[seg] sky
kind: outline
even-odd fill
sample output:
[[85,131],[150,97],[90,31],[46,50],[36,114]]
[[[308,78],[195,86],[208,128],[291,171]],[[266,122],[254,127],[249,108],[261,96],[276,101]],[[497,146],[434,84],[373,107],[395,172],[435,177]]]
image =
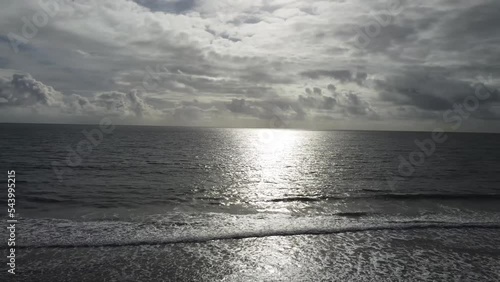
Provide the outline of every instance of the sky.
[[430,130],[500,132],[500,0],[449,0],[427,1],[391,0],[255,0],[50,0],[22,1],[0,0],[0,122],[94,123],[106,117],[118,124],[139,124],[185,126],[300,128],[309,129]]

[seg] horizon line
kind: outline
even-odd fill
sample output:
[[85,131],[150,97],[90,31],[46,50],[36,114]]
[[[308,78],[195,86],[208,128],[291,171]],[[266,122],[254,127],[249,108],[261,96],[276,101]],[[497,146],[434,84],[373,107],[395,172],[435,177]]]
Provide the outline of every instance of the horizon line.
[[[237,126],[233,127],[216,126],[190,125],[166,125],[144,124],[114,124],[118,127],[159,127],[182,128],[196,128],[219,129],[262,129],[285,130],[310,131],[327,132],[335,131],[346,132],[391,132],[414,133],[432,133],[432,130],[404,130],[372,129],[319,129],[287,127],[280,128],[274,127],[241,127]],[[53,126],[62,125],[91,126],[100,125],[97,123],[63,123],[41,122],[0,122],[0,125],[49,125]],[[443,130],[444,133],[451,134],[455,133],[474,134],[500,134],[500,132],[490,131],[449,131]]]

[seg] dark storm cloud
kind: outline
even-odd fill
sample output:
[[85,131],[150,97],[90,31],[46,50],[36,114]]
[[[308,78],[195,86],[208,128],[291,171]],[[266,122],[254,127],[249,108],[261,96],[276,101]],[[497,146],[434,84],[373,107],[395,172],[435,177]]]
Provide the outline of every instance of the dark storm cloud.
[[262,21],[262,18],[259,17],[255,15],[248,14],[245,14],[237,16],[235,18],[227,22],[235,25],[250,24],[254,24],[258,23]]
[[389,26],[382,28],[380,34],[372,38],[370,38],[369,43],[365,47],[360,50],[363,52],[375,53],[384,52],[388,52],[392,48],[399,45],[406,44],[411,44],[417,40],[419,40],[417,36],[419,31],[415,26],[411,25],[406,26],[402,26],[394,24],[389,25]]
[[444,25],[443,30],[448,37],[447,39],[452,43],[463,43],[456,45],[449,45],[450,48],[459,48],[465,45],[468,46],[479,43],[487,43],[486,40],[492,43],[500,41],[500,1],[486,1],[470,8],[471,9],[462,10],[448,22]]
[[335,93],[336,89],[337,89],[336,86],[332,85],[334,84],[330,84],[327,86],[327,90],[331,92],[331,93]]
[[263,82],[268,83],[285,84],[289,84],[293,82],[294,82],[291,78],[286,76],[287,75],[281,75],[277,73],[268,72],[261,70],[248,70],[248,73],[243,74],[239,77],[250,82]]
[[318,98],[318,97],[305,96],[299,95],[298,99],[298,103],[302,106],[306,108],[332,110],[336,104],[336,99],[332,97],[328,97],[326,96]]
[[[20,52],[31,52],[35,50],[34,47],[33,47],[26,43],[24,43],[21,41],[19,41],[17,47],[17,48],[19,51]],[[12,47],[12,43],[10,39],[6,36],[0,34],[0,44],[4,44],[6,47],[10,48]]]
[[261,115],[261,110],[254,105],[251,105],[251,103],[246,103],[248,102],[244,99],[232,99],[232,101],[226,105],[227,109],[231,112],[234,113],[238,113],[245,114],[253,116],[258,117]]
[[322,90],[320,88],[316,87],[313,88],[313,93],[317,95],[322,95]]
[[9,64],[9,60],[8,58],[0,57],[0,68],[4,68],[5,67]]
[[221,36],[219,37],[221,37],[228,40],[235,42],[237,42],[242,41],[240,40],[242,39],[233,37],[227,33],[223,33],[219,35]]
[[451,101],[425,93],[421,93],[416,89],[407,88],[405,89],[395,89],[393,93],[387,92],[382,92],[381,96],[384,101],[392,102],[398,105],[408,105],[415,106],[418,108],[426,110],[441,110],[441,111],[449,109],[452,107]]
[[431,119],[434,120],[438,120],[442,117],[441,116],[438,112],[425,110],[422,110],[413,106],[399,106],[394,109],[389,110],[388,112],[389,116],[393,117],[393,118],[401,120],[427,120]]
[[276,116],[288,120],[302,120],[306,117],[306,112],[298,102],[285,98],[276,98],[271,100],[260,101],[241,99],[233,99],[231,102],[226,104],[227,109],[231,112],[237,114],[243,114],[264,120],[269,120]]
[[160,98],[154,97],[146,97],[145,99],[146,103],[147,103],[153,107],[160,110],[162,109],[171,108],[175,107],[176,103],[171,101]]
[[466,99],[476,96],[478,92],[488,96],[488,98],[480,101],[477,109],[470,114],[477,119],[491,119],[498,115],[492,110],[500,101],[499,91],[494,86],[485,84],[482,82],[468,81],[457,78],[451,78],[447,70],[443,68],[422,68],[411,70],[402,70],[400,74],[389,77],[385,80],[381,80],[375,81],[375,88],[380,94],[380,100],[401,106],[394,110],[388,111],[391,116],[400,116],[401,119],[414,118],[415,120],[430,119],[441,120],[444,112],[454,109],[456,105],[462,105]]
[[334,78],[342,82],[350,81],[352,79],[352,75],[350,71],[348,70],[334,70],[330,71],[326,70],[312,70],[314,71],[310,71],[302,72],[301,75],[302,75],[309,78],[316,79],[322,77],[329,77]]
[[351,92],[347,93],[341,94],[340,103],[339,103],[345,115],[350,116],[371,116],[372,118],[377,117],[377,113],[372,109],[371,105],[361,99],[357,94]]
[[333,78],[343,83],[350,82],[355,82],[360,84],[367,79],[367,73],[363,72],[352,72],[349,70],[312,70],[310,71],[306,71],[301,73],[302,76],[313,79],[323,78],[321,77]]
[[177,0],[173,1],[169,0],[133,0],[137,3],[143,6],[148,8],[153,11],[157,11],[173,13],[182,13],[191,10],[196,4],[196,0]]

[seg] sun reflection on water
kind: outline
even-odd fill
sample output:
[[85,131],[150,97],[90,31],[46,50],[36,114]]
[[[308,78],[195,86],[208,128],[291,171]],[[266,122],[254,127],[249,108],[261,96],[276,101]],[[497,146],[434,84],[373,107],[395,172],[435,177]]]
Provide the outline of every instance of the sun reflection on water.
[[249,199],[260,209],[279,211],[284,211],[287,209],[277,204],[270,206],[265,202],[275,199],[283,198],[290,194],[296,193],[297,183],[302,178],[302,169],[305,164],[300,154],[301,148],[307,144],[307,136],[304,132],[289,130],[263,129],[259,129],[252,132],[248,138],[252,141],[248,145],[243,153],[249,167],[253,169],[253,174],[257,176],[251,184],[245,189],[240,189],[240,197]]

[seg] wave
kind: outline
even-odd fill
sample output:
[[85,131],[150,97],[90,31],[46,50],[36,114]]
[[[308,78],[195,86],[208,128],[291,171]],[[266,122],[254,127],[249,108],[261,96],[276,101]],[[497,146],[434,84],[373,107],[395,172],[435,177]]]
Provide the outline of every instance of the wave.
[[109,242],[97,242],[93,243],[83,242],[72,242],[48,244],[36,245],[19,245],[18,248],[30,248],[34,249],[47,248],[86,248],[109,247],[123,247],[132,246],[155,245],[184,244],[203,243],[220,240],[237,240],[253,238],[260,238],[282,236],[324,235],[329,235],[341,233],[354,233],[376,231],[391,231],[414,230],[437,229],[468,229],[475,228],[500,230],[500,223],[489,222],[467,223],[431,222],[426,222],[411,221],[404,223],[400,222],[396,223],[359,226],[335,227],[316,227],[285,229],[251,231],[229,232],[222,234],[219,233],[213,234],[193,236],[185,236],[170,238],[166,238],[135,240],[128,240]]
[[[348,194],[328,196],[304,195],[295,195],[287,197],[277,198],[265,200],[265,202],[279,203],[294,202],[301,202],[308,203],[327,201],[348,200],[365,199],[410,200],[423,200],[427,199],[432,200],[500,200],[500,194],[466,194],[426,193],[388,193],[385,191],[375,191],[364,194]],[[23,197],[29,202],[36,203],[56,203],[67,204],[77,202],[77,200],[73,199],[62,198],[57,196],[47,196],[46,193],[43,195],[28,195]],[[170,203],[170,201],[179,202],[187,202],[188,200],[176,197],[171,197],[163,199],[151,201],[147,204],[161,204]],[[199,200],[208,201],[212,204],[219,204],[226,199],[222,198],[200,197]]]
[[470,200],[496,200],[500,199],[500,194],[451,194],[439,193],[441,194],[433,193],[388,193],[380,194],[385,191],[380,191],[375,194],[357,194],[337,196],[297,196],[280,198],[270,199],[266,202],[310,202],[329,201],[338,200],[361,199],[382,199],[405,200],[422,200],[426,199],[447,200],[455,200],[459,199]]
[[372,215],[376,214],[377,213],[367,212],[341,212],[333,214],[337,216],[348,217],[360,217]]
[[66,203],[64,204],[72,203],[75,201],[74,200],[58,198],[50,197],[52,198],[46,197],[29,195],[22,197],[26,200],[30,202],[37,203]]
[[437,199],[441,200],[452,199],[458,199],[479,200],[500,199],[500,194],[436,194],[432,193],[426,194],[399,194],[396,193],[392,194],[388,194],[377,196],[378,197],[392,199]]
[[[267,202],[314,202],[324,200],[327,198],[325,197],[310,197],[301,196],[297,197],[293,197],[279,198],[267,200]],[[340,198],[335,198],[338,199],[342,199]]]

